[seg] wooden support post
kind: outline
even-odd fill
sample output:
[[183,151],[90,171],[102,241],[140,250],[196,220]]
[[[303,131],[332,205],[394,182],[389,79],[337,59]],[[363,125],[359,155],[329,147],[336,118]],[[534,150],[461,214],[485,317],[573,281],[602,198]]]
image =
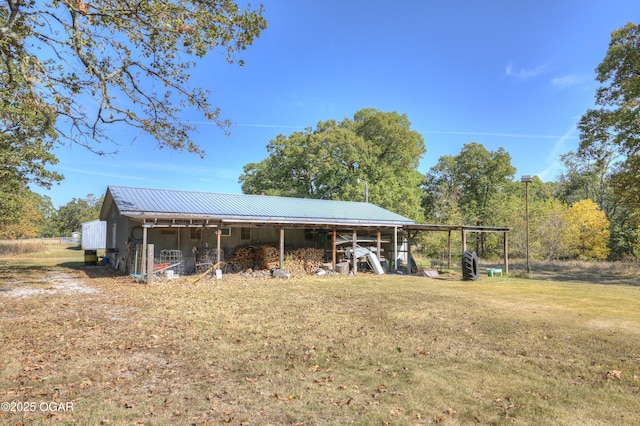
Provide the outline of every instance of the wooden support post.
[[280,245],[279,264],[279,268],[283,270],[284,260],[284,252],[285,236],[285,232],[284,228],[280,228]]
[[217,236],[217,242],[216,259],[216,263],[220,263],[221,261],[221,229],[222,228],[218,227],[216,232]]
[[381,233],[379,230],[377,233],[377,243],[376,248],[377,250],[376,255],[381,262],[382,257],[381,252]]
[[451,231],[450,229],[448,232],[448,252],[447,269],[449,270],[451,269],[452,251]]
[[509,264],[508,243],[508,231],[504,231],[504,266],[505,274],[509,274]]
[[398,245],[397,234],[397,227],[394,227],[394,236],[393,240],[394,248],[394,260],[393,258],[394,271],[397,272],[398,270],[398,253],[397,249]]
[[356,253],[357,239],[357,233],[355,229],[353,230],[352,239],[352,262],[353,272],[355,276],[357,273],[357,257]]
[[332,265],[333,271],[337,271],[337,232],[334,228],[332,235]]
[[145,277],[147,270],[147,227],[143,225],[143,235],[141,260],[140,271],[140,276],[141,278]]
[[464,229],[462,231],[462,252],[464,253],[466,250],[466,233]]
[[412,238],[410,232],[406,232],[407,242],[406,260],[407,264],[407,275],[412,275],[411,254],[411,244]]
[[147,262],[146,267],[147,273],[147,277],[146,281],[147,285],[152,285],[153,281],[153,277],[154,257],[154,244],[148,244],[147,255]]

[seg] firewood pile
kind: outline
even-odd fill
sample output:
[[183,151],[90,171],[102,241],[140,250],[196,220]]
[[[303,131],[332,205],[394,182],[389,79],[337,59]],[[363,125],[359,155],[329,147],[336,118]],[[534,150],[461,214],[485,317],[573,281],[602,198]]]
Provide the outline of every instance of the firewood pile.
[[[250,270],[270,270],[279,267],[279,249],[271,245],[253,245],[236,248],[232,255],[223,262],[220,267],[224,273],[233,273]],[[298,249],[288,250],[285,255],[284,269],[289,271],[292,275],[299,274],[312,273],[322,265],[324,258],[324,249],[302,248]]]
[[324,249],[306,248],[300,248],[302,249],[291,250],[285,257],[285,261],[283,267],[293,275],[309,274],[314,272],[319,268],[320,268],[324,260]]

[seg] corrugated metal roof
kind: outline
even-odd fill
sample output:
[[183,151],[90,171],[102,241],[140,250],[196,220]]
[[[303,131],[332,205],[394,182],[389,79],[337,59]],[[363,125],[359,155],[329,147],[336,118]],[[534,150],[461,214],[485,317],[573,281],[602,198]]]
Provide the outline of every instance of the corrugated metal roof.
[[122,215],[150,218],[154,217],[173,218],[194,217],[225,221],[248,221],[282,223],[343,224],[369,224],[399,226],[415,223],[414,221],[370,203],[252,195],[185,191],[109,186],[108,190]]

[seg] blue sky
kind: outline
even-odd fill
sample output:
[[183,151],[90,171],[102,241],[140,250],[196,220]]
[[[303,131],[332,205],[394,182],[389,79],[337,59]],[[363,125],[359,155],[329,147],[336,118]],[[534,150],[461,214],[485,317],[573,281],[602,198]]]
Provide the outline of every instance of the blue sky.
[[78,146],[60,148],[55,152],[61,162],[53,168],[65,175],[65,181],[49,190],[33,189],[50,197],[56,207],[89,194],[101,196],[109,185],[240,193],[239,177],[245,164],[267,158],[266,145],[279,134],[290,134],[329,119],[342,120],[364,107],[407,114],[413,129],[423,135],[427,150],[419,169],[425,174],[443,155],[457,155],[464,144],[477,141],[493,152],[502,146],[510,154],[518,175],[531,174],[551,182],[562,172],[558,156],[578,148],[577,121],[593,104],[596,87],[595,69],[605,56],[612,31],[640,18],[640,3],[636,0],[545,0],[529,1],[507,0],[464,1],[404,0],[393,2],[377,0],[263,0],[268,27],[240,58],[246,62],[243,68],[225,63],[223,53],[211,52],[192,74],[192,83],[210,90],[212,103],[222,109],[222,117],[234,122],[230,137],[198,115],[184,117],[199,126],[194,139],[208,152],[204,160],[192,154],[156,149],[154,140],[129,129],[115,128],[112,134],[120,144],[119,155],[99,157]]

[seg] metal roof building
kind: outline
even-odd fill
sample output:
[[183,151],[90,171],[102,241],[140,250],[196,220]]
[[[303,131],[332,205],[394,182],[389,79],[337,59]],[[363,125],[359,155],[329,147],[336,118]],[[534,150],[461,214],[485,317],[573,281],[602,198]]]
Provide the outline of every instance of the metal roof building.
[[263,225],[292,227],[296,226],[313,227],[323,226],[338,227],[399,227],[416,223],[414,221],[370,203],[238,194],[231,194],[109,186],[100,217],[103,221],[114,204],[122,215],[141,222],[152,222],[156,225],[186,224],[197,225],[233,225],[256,226]]
[[157,256],[168,250],[184,255],[185,274],[197,270],[204,252],[214,253],[218,260],[244,246],[261,245],[280,245],[280,265],[284,256],[284,248],[324,250],[326,260],[335,264],[342,247],[337,247],[337,240],[346,234],[353,242],[353,251],[357,241],[377,244],[378,253],[386,252],[388,260],[399,259],[407,254],[398,254],[398,233],[404,226],[415,225],[413,220],[369,203],[238,194],[233,194],[108,186],[99,218],[107,223],[107,252],[110,259],[121,271],[131,272],[140,267],[140,253],[145,257],[144,250],[152,243]]
[[338,238],[349,238],[355,251],[357,242],[376,243],[378,254],[396,265],[409,263],[411,241],[417,233],[427,231],[447,231],[449,235],[449,265],[451,261],[451,231],[462,232],[463,250],[466,250],[466,233],[471,232],[499,232],[504,234],[505,268],[508,272],[508,228],[418,224],[410,219],[370,203],[238,194],[234,194],[108,186],[99,219],[106,222],[106,242],[108,256],[123,270],[129,270],[137,261],[138,246],[144,247],[148,244],[154,244],[156,250],[170,249],[185,253],[185,263],[190,271],[198,265],[198,254],[213,247],[218,258],[242,246],[260,244],[280,245],[280,264],[284,256],[285,236],[287,247],[324,249],[335,267]]

